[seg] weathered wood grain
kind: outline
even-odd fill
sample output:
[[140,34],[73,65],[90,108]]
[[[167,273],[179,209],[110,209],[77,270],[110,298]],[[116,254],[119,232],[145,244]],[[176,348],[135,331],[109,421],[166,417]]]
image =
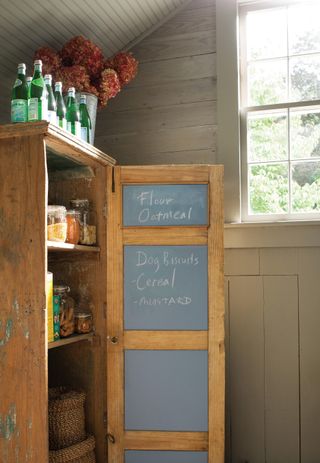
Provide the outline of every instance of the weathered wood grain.
[[[108,445],[108,460],[123,463],[124,459],[124,366],[123,339],[123,253],[122,238],[120,228],[122,214],[122,210],[120,188],[120,170],[117,166],[114,171],[114,179],[112,169],[108,170],[107,196],[108,200],[108,222],[107,245],[108,252],[107,271],[108,278],[107,287],[107,329],[106,333],[107,355],[107,389],[108,411],[107,437]],[[117,344],[111,341],[115,336],[118,340]]]
[[206,78],[188,80],[166,83],[162,82],[142,88],[129,86],[124,88],[117,97],[109,101],[107,107],[98,113],[96,131],[99,133],[103,132],[108,133],[108,127],[104,122],[105,114],[109,112],[113,112],[144,108],[149,109],[170,105],[185,104],[196,102],[216,100],[216,76]]
[[[144,159],[153,153],[164,153],[180,151],[211,150],[215,151],[216,139],[215,140],[216,130],[216,126],[197,126],[193,127],[164,130],[160,130],[156,132],[146,133],[142,136],[138,133],[99,137],[96,141],[98,147],[106,147],[110,153],[114,153],[118,162],[122,162],[129,163],[125,160],[129,159],[131,164],[141,164],[140,159]],[[174,163],[174,158],[169,161]],[[197,159],[194,159],[194,163],[197,163]]]
[[176,58],[194,55],[202,55],[216,52],[216,45],[215,34],[212,33],[212,29],[215,27],[215,23],[210,30],[189,32],[172,35],[167,35],[156,37],[152,36],[147,40],[143,41],[136,48],[134,53],[136,58],[141,62],[156,61]]
[[152,34],[153,37],[168,36],[179,34],[212,30],[215,28],[215,3],[206,7],[201,8],[197,9],[196,14],[193,9],[190,9],[191,5],[166,23],[160,28]]
[[208,449],[208,434],[205,432],[175,432],[129,431],[125,431],[125,441],[124,443],[125,449],[132,450],[193,450],[204,451]]
[[165,350],[208,350],[208,332],[206,331],[142,331],[128,330],[124,332],[124,349]]
[[209,207],[210,213],[208,235],[208,286],[209,290],[208,315],[208,370],[209,374],[208,381],[208,398],[209,404],[208,409],[209,413],[208,422],[208,440],[209,444],[208,453],[208,462],[213,463],[224,463],[225,433],[225,349],[224,310],[224,253],[223,230],[224,219],[223,194],[223,166],[216,166],[209,168]]
[[136,78],[131,82],[131,87],[144,87],[148,85],[153,85],[157,83],[173,82],[194,79],[199,79],[213,77],[216,75],[216,56],[215,52],[210,54],[200,55],[195,55],[153,62],[148,62],[140,64],[139,72]]
[[144,133],[165,129],[170,129],[208,125],[212,126],[217,124],[217,109],[215,101],[205,101],[196,103],[165,106],[158,108],[137,109],[131,110],[111,112],[104,112],[101,116],[102,121],[96,133],[96,137],[103,135],[100,131],[103,123],[108,128],[108,136],[118,134],[124,133],[140,132],[142,137]]
[[43,134],[27,137],[0,139],[0,301],[1,305],[0,316],[0,462],[9,463],[19,461],[40,461],[44,463],[48,461],[47,407],[46,296],[46,205],[47,197],[46,164]]

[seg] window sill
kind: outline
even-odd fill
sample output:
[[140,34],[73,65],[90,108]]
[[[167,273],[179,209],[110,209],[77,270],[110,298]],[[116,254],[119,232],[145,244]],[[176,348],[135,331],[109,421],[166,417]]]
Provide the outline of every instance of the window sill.
[[273,247],[320,247],[320,219],[313,221],[293,221],[271,222],[254,222],[226,223],[224,227],[225,233],[225,248],[250,248]]

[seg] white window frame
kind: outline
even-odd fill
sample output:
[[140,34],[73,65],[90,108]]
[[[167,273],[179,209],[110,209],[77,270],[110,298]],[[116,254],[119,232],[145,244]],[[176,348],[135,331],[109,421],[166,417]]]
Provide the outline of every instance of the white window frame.
[[[225,168],[225,217],[227,223],[247,223],[304,222],[309,221],[316,222],[320,220],[320,213],[278,214],[265,214],[261,215],[253,214],[248,214],[247,178],[246,174],[247,166],[246,157],[241,155],[246,147],[246,113],[250,108],[240,111],[239,68],[239,11],[241,7],[241,13],[250,10],[285,6],[294,3],[307,3],[302,0],[272,0],[266,1],[216,0],[217,12],[216,22],[217,26],[217,87],[218,109],[218,143],[217,162],[224,164]],[[283,104],[275,105],[260,106],[257,110],[284,108]],[[294,107],[305,107],[307,102],[287,103],[285,108]],[[306,106],[320,105],[320,100],[309,101]],[[309,4],[318,0],[309,0]]]

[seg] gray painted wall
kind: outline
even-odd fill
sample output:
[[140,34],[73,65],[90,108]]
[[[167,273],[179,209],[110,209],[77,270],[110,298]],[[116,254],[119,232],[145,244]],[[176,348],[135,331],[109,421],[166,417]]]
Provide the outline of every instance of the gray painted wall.
[[[225,229],[227,246],[225,260],[226,285],[227,411],[226,444],[226,463],[320,463],[319,431],[320,427],[320,309],[320,252],[318,228],[303,232],[295,226],[282,228],[275,239],[274,227]],[[112,155],[122,164],[197,163],[216,163],[216,135],[215,0],[193,0],[184,10],[135,47],[133,51],[140,61],[139,77],[112,102],[104,112],[98,114],[97,146]],[[266,244],[258,245],[261,236]],[[289,244],[305,240],[304,244]]]
[[97,115],[97,123],[95,145],[115,158],[121,164],[214,163],[216,146],[216,81],[215,0],[193,0],[183,10],[131,50],[140,62],[139,73],[135,80],[128,86]]

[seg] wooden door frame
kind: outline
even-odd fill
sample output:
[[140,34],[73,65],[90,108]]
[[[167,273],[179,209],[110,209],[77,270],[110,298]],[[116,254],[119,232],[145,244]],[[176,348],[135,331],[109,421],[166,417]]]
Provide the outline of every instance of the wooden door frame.
[[[185,165],[182,166],[134,166],[110,168],[108,174],[108,230],[107,234],[108,246],[107,333],[107,384],[108,426],[107,433],[109,462],[124,463],[124,450],[165,450],[208,451],[208,463],[224,463],[225,365],[224,338],[224,284],[223,261],[223,166]],[[123,296],[123,253],[124,245],[208,245],[208,331],[189,332],[185,331],[169,331],[153,332],[151,337],[149,331],[124,331]],[[124,350],[129,349],[160,349],[181,349],[208,350],[208,432],[124,431]],[[130,184],[196,184],[205,183],[209,185],[209,226],[187,227],[122,227],[122,186]]]

